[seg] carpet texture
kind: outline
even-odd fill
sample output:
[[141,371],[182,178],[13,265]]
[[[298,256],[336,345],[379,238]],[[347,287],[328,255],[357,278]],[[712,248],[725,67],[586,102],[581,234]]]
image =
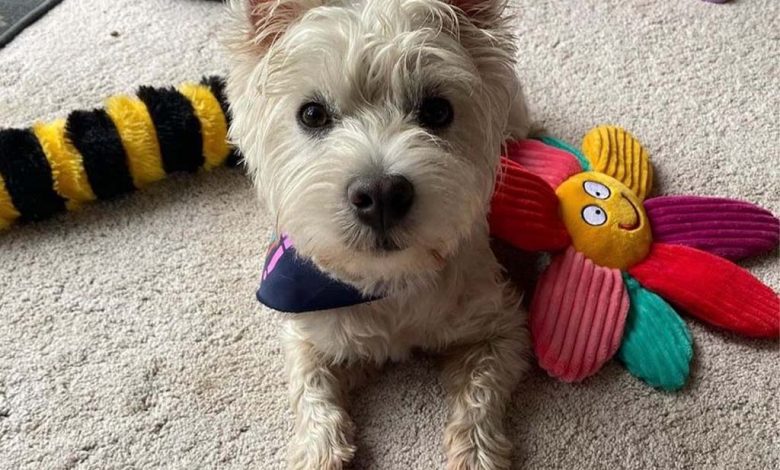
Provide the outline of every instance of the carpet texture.
[[[261,308],[253,299],[271,223],[245,178],[235,170],[220,170],[209,174],[171,179],[134,196],[34,225],[18,227],[0,236],[0,468],[281,468],[291,427],[277,331],[281,317]],[[702,194],[745,198],[779,213],[778,32],[780,1],[746,0],[719,6],[697,0],[666,2],[643,0],[519,1],[520,64],[535,118],[555,134],[573,143],[598,122],[625,125],[647,145],[657,169],[659,193]],[[582,385],[564,385],[535,370],[513,397],[508,422],[519,468],[778,468],[780,363],[776,343],[744,340],[689,320],[696,345],[692,383],[676,395],[657,392],[636,381],[614,362]],[[19,126],[63,115],[66,110],[98,105],[103,97],[144,84],[161,85],[224,71],[225,63],[215,39],[222,9],[213,2],[190,0],[66,0],[0,51],[0,125]],[[406,364],[389,365],[382,376],[356,393],[351,407],[359,429],[358,469],[430,469],[443,465],[440,444],[446,409],[432,358],[420,357]],[[780,289],[777,253],[745,264],[774,289]]]

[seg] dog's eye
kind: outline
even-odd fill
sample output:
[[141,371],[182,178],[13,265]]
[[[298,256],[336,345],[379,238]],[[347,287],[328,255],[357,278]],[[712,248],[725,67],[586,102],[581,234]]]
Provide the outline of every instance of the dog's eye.
[[430,129],[441,129],[450,125],[454,118],[454,112],[451,104],[447,99],[439,97],[428,97],[423,100],[419,109],[418,119],[421,125]]
[[311,129],[319,129],[328,125],[331,121],[330,115],[324,105],[314,102],[303,104],[299,112],[298,119],[302,126]]

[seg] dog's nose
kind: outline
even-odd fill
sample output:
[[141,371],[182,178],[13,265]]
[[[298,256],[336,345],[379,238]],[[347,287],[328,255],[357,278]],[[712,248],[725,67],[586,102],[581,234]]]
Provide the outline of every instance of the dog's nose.
[[414,187],[408,179],[400,175],[390,175],[377,178],[358,178],[347,187],[347,196],[352,209],[360,221],[378,231],[385,231],[397,224],[407,215],[413,203],[415,192]]

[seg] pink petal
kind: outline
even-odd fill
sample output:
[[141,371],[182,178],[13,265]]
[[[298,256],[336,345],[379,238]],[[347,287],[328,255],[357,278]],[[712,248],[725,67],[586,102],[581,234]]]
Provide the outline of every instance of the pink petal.
[[575,157],[562,150],[537,140],[529,139],[525,140],[515,141],[506,143],[506,157],[519,164],[532,173],[539,176],[553,188],[557,188],[560,184],[574,174],[582,172],[582,168]]
[[629,305],[629,299],[619,270],[598,266],[572,247],[564,253],[556,257],[540,279],[532,304],[530,321],[535,351],[540,364],[550,375],[569,382],[582,380],[598,371],[615,353],[620,346]]

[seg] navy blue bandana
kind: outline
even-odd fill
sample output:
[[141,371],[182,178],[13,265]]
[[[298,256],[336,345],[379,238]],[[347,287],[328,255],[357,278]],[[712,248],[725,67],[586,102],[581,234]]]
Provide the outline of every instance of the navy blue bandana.
[[317,311],[351,306],[375,300],[375,297],[366,297],[358,290],[352,286],[332,278],[320,270],[309,260],[298,256],[290,238],[284,234],[273,240],[267,252],[261,282],[256,294],[258,301],[269,308],[288,313],[297,313]]

